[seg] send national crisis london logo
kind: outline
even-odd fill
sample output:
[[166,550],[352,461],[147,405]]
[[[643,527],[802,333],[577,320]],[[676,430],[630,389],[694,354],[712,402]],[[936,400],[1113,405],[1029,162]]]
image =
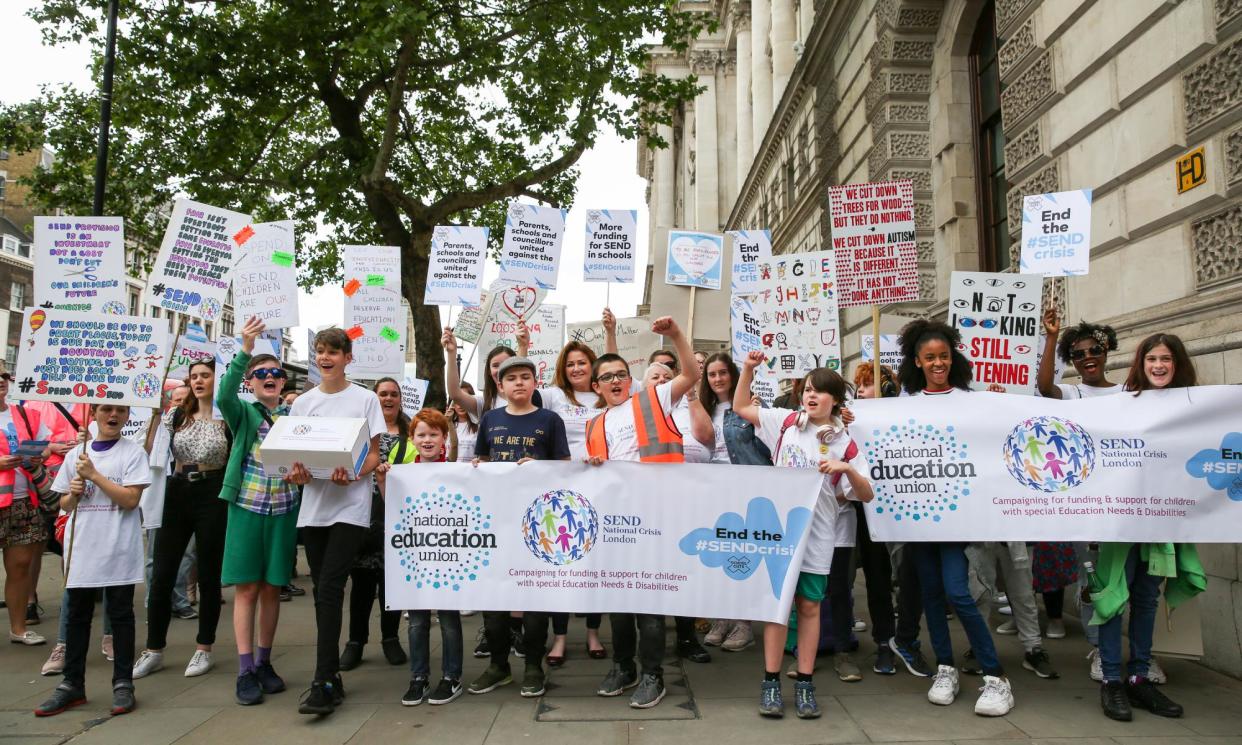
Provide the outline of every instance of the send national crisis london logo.
[[909,419],[905,425],[893,425],[886,429],[874,429],[866,445],[866,456],[871,465],[870,475],[875,493],[874,507],[877,515],[890,515],[895,522],[905,519],[940,521],[950,513],[957,511],[961,502],[971,494],[972,480],[977,476],[975,464],[968,459],[969,447],[958,436],[952,425],[942,427]]
[[1080,425],[1064,418],[1048,416],[1039,416],[1026,419],[1013,429],[1004,443],[1003,454],[1007,469],[1012,477],[1026,487],[1048,493],[1067,491],[1080,485],[1089,477],[1095,466],[1096,458],[1096,447],[1092,438]]
[[419,588],[460,590],[462,585],[476,580],[480,570],[490,564],[492,552],[497,546],[495,533],[490,532],[492,515],[482,511],[479,496],[468,497],[461,493],[448,491],[443,485],[437,488],[405,497],[399,509],[399,520],[394,524],[391,545],[398,552],[400,566],[406,581]]
[[522,532],[525,545],[535,557],[546,563],[561,566],[573,563],[585,557],[598,540],[599,520],[595,507],[580,493],[565,489],[556,489],[539,496],[529,505],[523,517]]

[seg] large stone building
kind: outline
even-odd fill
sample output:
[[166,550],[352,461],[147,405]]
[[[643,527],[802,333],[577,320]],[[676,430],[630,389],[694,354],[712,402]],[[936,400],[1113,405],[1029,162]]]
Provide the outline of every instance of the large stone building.
[[[681,5],[716,17],[717,30],[695,40],[685,55],[656,47],[650,65],[671,76],[696,75],[704,90],[660,132],[671,148],[654,150],[639,142],[639,172],[650,181],[651,243],[647,306],[650,313],[686,317],[686,290],[662,285],[668,229],[770,229],[778,253],[828,248],[826,192],[830,185],[901,178],[914,180],[922,303],[883,307],[883,330],[895,331],[913,314],[944,315],[949,274],[955,270],[1004,271],[1016,264],[1021,195],[1084,188],[1094,189],[1091,271],[1086,277],[1048,282],[1049,293],[1071,321],[1083,318],[1111,323],[1122,338],[1110,366],[1124,369],[1139,339],[1158,330],[1177,333],[1187,342],[1204,383],[1242,383],[1242,0],[701,0]],[[1238,581],[1242,556],[1233,544],[1200,547],[1212,581],[1203,601],[1205,664],[1241,676],[1242,585]],[[702,347],[729,339],[727,292],[699,292],[695,332]],[[842,313],[843,353],[851,369],[870,318],[866,308]],[[1192,189],[1178,191],[1177,158],[1202,146],[1205,179]]]

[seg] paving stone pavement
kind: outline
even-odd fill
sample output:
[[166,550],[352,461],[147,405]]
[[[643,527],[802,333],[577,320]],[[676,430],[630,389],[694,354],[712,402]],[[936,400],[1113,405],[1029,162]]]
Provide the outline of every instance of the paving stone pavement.
[[[4,646],[0,652],[0,745],[100,745],[283,744],[421,742],[448,745],[582,745],[648,745],[695,742],[716,745],[812,745],[820,743],[1010,743],[1024,741],[1046,745],[1190,745],[1197,742],[1242,745],[1242,683],[1189,661],[1161,659],[1171,681],[1165,692],[1186,707],[1186,717],[1172,721],[1137,711],[1133,723],[1111,722],[1098,710],[1098,686],[1089,679],[1082,630],[1071,622],[1069,638],[1044,642],[1062,678],[1044,681],[1021,668],[1021,647],[1015,637],[996,637],[1003,662],[1013,682],[1017,707],[1007,716],[990,720],[972,714],[978,679],[962,676],[963,692],[951,707],[935,707],[925,700],[928,681],[907,675],[881,676],[871,672],[875,645],[864,632],[856,658],[866,671],[863,682],[838,682],[827,658],[815,677],[824,717],[815,721],[761,719],[756,713],[761,664],[758,646],[735,654],[714,650],[711,664],[699,665],[670,658],[665,668],[669,694],[657,708],[645,711],[629,710],[625,698],[603,699],[592,693],[611,662],[586,658],[582,619],[572,619],[568,661],[550,674],[548,695],[536,700],[519,697],[521,661],[514,659],[515,683],[483,696],[466,695],[446,706],[403,707],[398,703],[408,681],[408,669],[386,665],[379,650],[377,618],[362,666],[343,675],[349,697],[334,715],[320,720],[296,714],[297,698],[308,685],[314,661],[313,607],[309,594],[283,605],[273,664],[291,687],[259,706],[242,708],[232,700],[237,666],[231,624],[231,601],[223,610],[213,672],[198,678],[183,678],[182,670],[192,651],[197,622],[173,620],[164,670],[137,683],[138,710],[116,719],[108,715],[110,665],[94,646],[89,657],[87,676],[89,703],[59,716],[39,720],[31,712],[59,681],[37,674],[51,647]],[[49,555],[39,591],[47,617],[37,631],[54,637],[59,614],[60,571]],[[487,661],[468,656],[482,616],[464,619],[467,644],[466,681],[481,672]],[[438,674],[439,638],[432,626],[433,674]],[[138,607],[140,649],[145,632],[145,612]],[[954,624],[958,652],[965,650],[964,638]],[[865,596],[858,598],[859,615],[865,618]],[[792,681],[785,680],[785,696],[792,698]],[[101,618],[97,610],[94,633],[97,639]],[[297,581],[309,590],[309,577]]]

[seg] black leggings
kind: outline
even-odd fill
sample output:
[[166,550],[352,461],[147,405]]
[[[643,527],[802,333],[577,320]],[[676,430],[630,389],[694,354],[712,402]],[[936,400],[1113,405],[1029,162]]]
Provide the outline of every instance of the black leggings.
[[381,640],[395,638],[398,634],[401,617],[401,612],[397,610],[385,610],[384,572],[382,568],[378,569],[362,568],[356,566],[350,570],[351,588],[349,602],[349,641],[365,644],[369,641],[369,620],[374,601],[378,597],[380,609],[380,620]]
[[1063,610],[1065,595],[1065,588],[1064,587],[1051,591],[1045,591],[1042,593],[1047,614],[1049,620],[1060,619],[1063,617]]
[[[568,631],[570,613],[551,613],[553,635],[567,635]],[[591,630],[599,630],[602,620],[602,614],[595,613],[593,614],[585,614],[586,622],[586,627]]]
[[221,611],[221,571],[228,511],[228,503],[219,498],[223,471],[216,477],[194,482],[172,477],[168,479],[161,527],[156,534],[153,556],[152,580],[148,612],[147,649],[159,650],[165,649],[172,608],[172,591],[181,562],[191,536],[196,540],[199,598],[199,610],[197,644],[208,646],[215,643],[216,631]]

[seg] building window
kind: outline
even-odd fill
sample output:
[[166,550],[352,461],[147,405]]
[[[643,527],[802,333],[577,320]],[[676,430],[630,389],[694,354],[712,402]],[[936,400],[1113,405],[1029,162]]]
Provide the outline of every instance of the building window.
[[791,214],[795,207],[796,201],[796,189],[795,187],[796,179],[794,159],[791,158],[785,165],[784,182],[785,180],[785,196],[786,208]]
[[153,318],[157,318],[157,319],[161,317],[161,310],[160,306],[156,305],[150,306],[151,310],[151,314]]
[[0,200],[3,200],[5,198],[5,194],[7,178],[7,172],[3,171],[0,171]]
[[976,165],[976,187],[978,208],[980,269],[986,271],[1001,271],[1010,267],[1010,238],[1006,199],[1008,189],[1004,159],[1005,140],[1001,112],[1001,89],[997,52],[1000,45],[995,32],[995,6],[992,0],[985,7],[978,20],[972,41],[969,61],[972,78],[972,108]]
[[209,339],[213,338],[213,324],[207,321],[204,325],[204,330],[207,337]]
[[24,311],[26,304],[26,286],[23,282],[11,281],[10,309],[16,311]]
[[222,335],[227,336],[233,336],[234,332],[234,325],[233,318],[227,315],[222,317],[221,322],[221,327]]
[[[19,254],[20,247],[20,243],[18,239],[7,235],[2,238],[2,252],[16,255]],[[29,253],[27,249],[27,255]]]
[[139,315],[139,293],[130,291],[129,296],[129,315],[134,316]]
[[5,357],[6,365],[10,371],[16,370],[17,362],[17,345],[10,345],[6,348]]

